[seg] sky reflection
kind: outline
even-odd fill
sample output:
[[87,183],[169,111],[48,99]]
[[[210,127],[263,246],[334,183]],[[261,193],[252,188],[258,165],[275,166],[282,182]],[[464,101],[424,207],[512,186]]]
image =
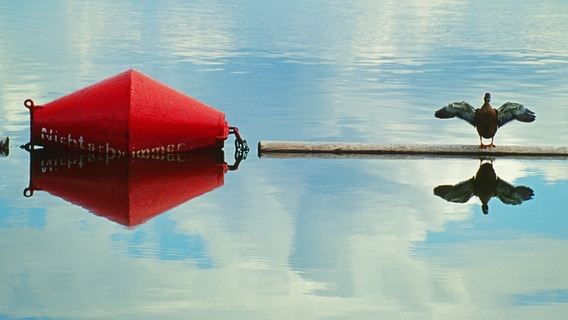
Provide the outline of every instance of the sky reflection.
[[[432,182],[440,183],[440,179],[417,180],[410,178],[424,175],[423,170],[436,171],[460,166],[475,172],[478,160],[391,161],[362,160],[362,164],[339,160],[321,160],[299,167],[292,161],[262,160],[255,166],[246,166],[241,179],[229,179],[228,186],[201,198],[197,198],[132,230],[117,228],[102,219],[38,193],[42,203],[47,204],[46,224],[40,228],[13,224],[3,234],[3,239],[30,244],[23,249],[7,248],[2,253],[17,260],[2,272],[37,280],[23,287],[14,282],[14,277],[5,277],[4,289],[14,287],[35,292],[42,305],[33,305],[33,299],[26,305],[43,314],[56,312],[72,296],[52,293],[48,308],[44,296],[65,281],[75,293],[74,298],[89,299],[77,306],[84,313],[93,304],[113,314],[129,314],[125,311],[144,300],[144,313],[163,312],[174,313],[214,308],[220,304],[229,309],[253,309],[257,315],[279,308],[286,296],[286,305],[295,305],[292,315],[299,316],[301,312],[313,312],[322,316],[347,312],[356,305],[363,315],[396,306],[397,314],[428,311],[433,314],[442,311],[448,303],[459,311],[472,303],[503,308],[503,302],[516,296],[530,295],[544,287],[561,289],[565,285],[550,268],[561,269],[565,260],[557,254],[566,246],[564,236],[556,240],[534,229],[524,229],[501,220],[509,215],[524,221],[523,215],[537,215],[528,203],[512,210],[498,205],[489,222],[476,219],[483,216],[463,207],[453,207],[431,194]],[[532,279],[530,271],[550,275],[543,281],[513,285],[517,278]],[[103,292],[97,282],[110,283],[109,273],[116,274],[121,289],[112,286]],[[488,239],[484,227],[488,224],[511,230],[505,233],[498,227],[497,238]],[[540,183],[535,188],[539,196],[556,191],[553,186]],[[231,190],[252,180],[258,182],[236,197]],[[276,170],[280,173],[269,183],[258,178]],[[264,210],[256,210],[251,203],[263,198]],[[293,184],[303,173],[312,178]],[[552,210],[561,226],[561,210]],[[368,176],[353,174],[359,171],[379,173]],[[402,172],[402,179],[395,181],[393,171]],[[332,174],[325,181],[317,177],[326,172]],[[511,181],[525,178],[512,179],[507,172],[499,173]],[[469,170],[455,172],[460,178]],[[61,229],[70,241],[62,240]],[[541,212],[536,219],[548,219]],[[200,308],[188,301],[200,301]],[[11,250],[20,250],[20,255],[11,254]],[[450,171],[443,175],[454,180]],[[67,316],[73,316],[72,310],[66,309]],[[559,265],[549,265],[550,258]],[[214,267],[210,272],[198,271]],[[498,272],[507,268],[507,275]],[[91,289],[82,293],[82,286]],[[114,299],[123,302],[116,306]]]

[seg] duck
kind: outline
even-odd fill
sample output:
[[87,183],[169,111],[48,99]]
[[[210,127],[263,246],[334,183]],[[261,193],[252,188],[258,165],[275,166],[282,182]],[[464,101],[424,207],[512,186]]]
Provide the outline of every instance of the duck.
[[460,182],[454,185],[440,185],[434,188],[433,193],[449,202],[460,203],[464,203],[474,196],[477,196],[481,202],[483,214],[487,215],[489,212],[489,200],[496,196],[503,204],[518,205],[525,201],[533,199],[534,192],[531,188],[524,186],[514,186],[498,177],[494,169],[492,160],[488,161],[480,158],[480,164],[478,169],[474,176],[468,180]]
[[[497,109],[493,108],[490,103],[491,97],[491,93],[485,93],[483,105],[479,108],[475,108],[465,101],[457,102],[453,102],[441,108],[435,112],[435,117],[443,119],[457,117],[466,121],[475,127],[479,136],[480,142],[480,148],[484,148],[495,147],[494,142],[494,138],[498,128],[513,120],[530,123],[534,121],[536,117],[534,112],[525,107],[522,104],[514,102],[506,102]],[[483,144],[483,138],[491,140],[489,144]]]

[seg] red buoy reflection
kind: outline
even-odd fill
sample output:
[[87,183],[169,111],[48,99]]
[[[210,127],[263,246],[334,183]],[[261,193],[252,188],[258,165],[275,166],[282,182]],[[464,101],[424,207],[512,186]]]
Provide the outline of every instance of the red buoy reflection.
[[23,192],[26,197],[32,196],[35,191],[41,190],[85,208],[93,213],[126,226],[136,226],[172,208],[224,185],[224,175],[230,167],[224,161],[224,154],[221,149],[205,153],[192,154],[184,153],[135,156],[120,156],[105,154],[94,154],[57,152],[40,149],[31,151],[30,178],[30,186]]

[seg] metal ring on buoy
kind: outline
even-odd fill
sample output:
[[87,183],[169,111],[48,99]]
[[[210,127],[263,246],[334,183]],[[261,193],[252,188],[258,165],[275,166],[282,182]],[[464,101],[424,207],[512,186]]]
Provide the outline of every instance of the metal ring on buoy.
[[29,187],[27,188],[25,188],[23,192],[24,197],[28,197],[28,198],[32,196],[33,196],[34,191],[33,188]]
[[29,109],[33,108],[35,105],[33,100],[31,99],[26,99],[24,102],[25,107]]

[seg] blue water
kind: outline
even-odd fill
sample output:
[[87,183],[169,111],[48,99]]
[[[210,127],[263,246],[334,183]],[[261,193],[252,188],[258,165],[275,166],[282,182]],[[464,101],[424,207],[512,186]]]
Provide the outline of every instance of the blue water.
[[[10,137],[9,155],[0,159],[0,319],[370,319],[396,319],[563,318],[568,311],[568,241],[568,162],[564,159],[493,159],[494,173],[513,187],[526,186],[534,192],[532,198],[514,206],[492,197],[488,214],[483,214],[480,200],[474,196],[464,203],[449,202],[433,194],[438,185],[455,185],[476,175],[479,159],[457,158],[398,159],[386,158],[258,158],[255,144],[269,140],[332,141],[389,143],[478,144],[476,131],[464,121],[435,119],[432,112],[448,102],[464,100],[480,106],[484,92],[492,92],[494,107],[511,100],[522,103],[537,114],[535,123],[509,123],[495,136],[496,145],[567,146],[568,38],[568,4],[564,1],[432,1],[428,2],[256,1],[179,1],[161,2],[141,1],[53,2],[21,1],[0,3],[0,137]],[[42,157],[18,148],[29,140],[29,115],[22,102],[29,97],[40,105],[130,68],[134,68],[226,113],[229,124],[239,127],[252,149],[237,169],[209,176],[210,188],[200,188],[194,175],[234,164],[232,141],[227,141],[222,161],[188,162],[154,159],[130,163],[93,159],[80,168],[71,156]],[[126,212],[129,204],[138,212],[169,204],[135,223],[135,217],[115,216],[112,212]]]

